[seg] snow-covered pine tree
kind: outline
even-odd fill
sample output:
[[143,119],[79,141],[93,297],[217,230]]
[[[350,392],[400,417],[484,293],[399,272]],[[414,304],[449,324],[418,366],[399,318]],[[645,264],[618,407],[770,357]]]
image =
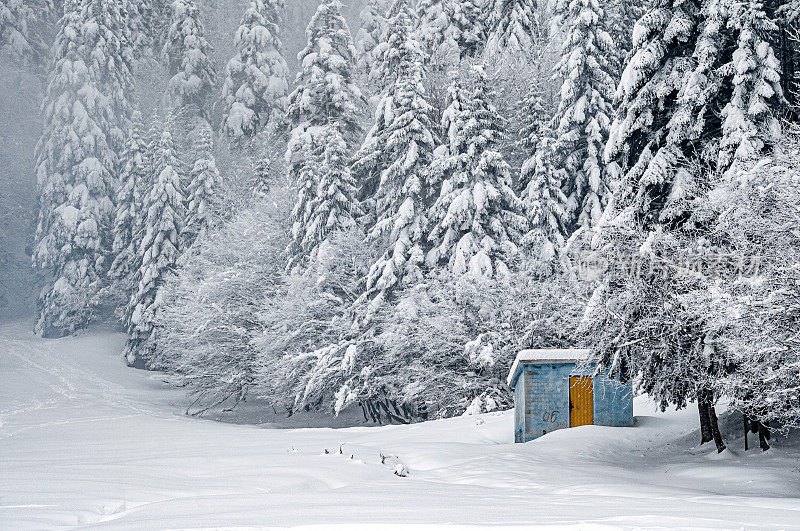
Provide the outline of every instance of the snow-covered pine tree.
[[[374,66],[375,75],[379,82],[379,88],[378,92],[382,94],[392,85],[399,75],[399,68],[405,57],[403,49],[411,31],[417,26],[417,15],[409,0],[393,0],[388,11],[384,29],[380,41],[374,51],[376,62]],[[424,50],[420,50],[424,55]],[[423,56],[424,60],[428,58]]]
[[101,285],[107,269],[106,257],[111,241],[110,231],[114,214],[113,197],[118,167],[118,154],[124,147],[133,83],[131,72],[133,53],[128,39],[130,34],[125,13],[120,1],[82,0],[70,3],[59,24],[59,30],[54,47],[53,69],[43,108],[45,127],[37,149],[37,176],[40,206],[33,260],[35,265],[53,269],[53,283],[44,289],[39,301],[40,311],[35,330],[47,337],[67,334],[86,325],[91,315],[90,301]]
[[377,46],[386,27],[387,0],[368,0],[360,13],[360,27],[355,37],[355,46],[357,53],[356,69],[362,82],[362,86],[378,87],[379,83],[378,74],[375,68],[378,58],[375,51]]
[[451,19],[454,7],[452,0],[419,0],[416,5],[418,23],[415,32],[415,37],[432,63],[441,67],[458,61],[460,55],[457,40],[457,31]]
[[544,263],[550,262],[564,246],[569,221],[566,210],[567,198],[563,192],[559,171],[551,166],[553,159],[551,152],[554,141],[550,135],[545,134],[539,138],[532,156],[524,162],[521,171],[522,182],[526,183],[521,195],[523,209],[529,221],[529,231],[522,240],[524,246]]
[[451,17],[452,23],[455,29],[454,35],[460,51],[461,58],[473,58],[481,54],[486,44],[488,16],[492,0],[459,0],[451,3],[452,12]]
[[39,39],[35,29],[37,21],[34,9],[27,0],[0,0],[0,53],[8,54],[16,60],[33,63],[37,61],[44,48],[44,44]]
[[134,276],[138,268],[137,257],[143,222],[143,198],[149,187],[152,178],[149,174],[147,159],[147,146],[145,141],[141,115],[138,111],[133,114],[133,123],[130,129],[126,147],[121,157],[124,165],[119,180],[120,182],[116,197],[116,211],[113,230],[112,261],[108,274],[117,288],[129,299],[133,285]]
[[194,165],[190,173],[190,180],[187,190],[187,214],[186,221],[182,234],[183,239],[182,248],[186,249],[193,245],[198,238],[204,237],[210,227],[214,224],[215,206],[221,183],[221,178],[213,152],[213,133],[210,127],[204,127],[199,133],[195,150],[196,158]]
[[560,0],[556,5],[556,12],[562,26],[567,32],[562,46],[561,59],[557,67],[558,76],[562,81],[560,102],[552,123],[557,138],[551,153],[556,157],[552,167],[560,168],[563,173],[561,180],[568,199],[567,210],[571,218],[567,230],[595,225],[599,220],[607,200],[608,188],[606,171],[602,156],[610,125],[615,85],[610,72],[608,57],[614,53],[614,45],[607,31],[607,19],[604,11],[595,0]]
[[538,10],[538,0],[494,0],[494,4],[487,23],[488,35],[484,53],[489,57],[510,57],[516,60],[521,60],[528,55],[534,53],[542,36],[542,30]]
[[284,58],[280,37],[284,0],[251,0],[235,36],[236,54],[227,64],[222,94],[224,109],[222,127],[226,134],[237,141],[254,136],[264,124],[268,123],[274,114],[284,114],[289,90],[287,79],[288,68]]
[[722,112],[723,123],[718,166],[722,168],[741,169],[741,162],[750,162],[762,154],[766,143],[772,143],[781,130],[773,111],[776,100],[782,99],[782,89],[780,85],[780,66],[769,43],[769,34],[777,30],[777,26],[766,17],[761,0],[752,0],[744,4],[735,2],[731,9],[729,26],[738,31],[738,43],[728,67],[733,69],[733,92]]
[[[689,2],[664,0],[651,5],[634,30],[634,48],[618,89],[620,104],[606,149],[606,158],[619,161],[623,174],[605,229],[598,235],[598,247],[614,265],[620,257],[643,257],[664,263],[669,273],[655,276],[651,268],[610,267],[586,320],[593,325],[603,363],[626,377],[636,377],[643,389],[666,405],[672,403],[682,407],[688,399],[698,400],[704,443],[713,437],[720,452],[724,447],[713,406],[727,362],[708,333],[709,304],[691,294],[711,292],[708,276],[685,272],[685,261],[702,259],[708,251],[708,232],[716,214],[699,211],[697,205],[716,177],[728,171],[743,138],[735,136],[744,129],[746,138],[764,141],[769,137],[767,112],[780,102],[767,65],[772,54],[767,43],[754,46],[757,36],[748,33],[759,16],[753,16],[756,3],[738,7],[732,0]],[[750,115],[747,129],[724,126],[723,120],[751,104],[756,113]],[[749,49],[754,51],[761,61],[747,59]],[[725,137],[725,148],[728,158],[718,156]],[[734,94],[742,98],[741,103],[733,102]],[[736,15],[738,9],[752,13]]]
[[[783,101],[778,85],[770,80],[774,75],[773,53],[769,44],[758,37],[766,22],[760,19],[758,4],[738,8],[733,0],[709,0],[702,4],[664,1],[652,6],[636,25],[633,51],[622,77],[618,91],[619,109],[611,130],[605,153],[606,160],[617,160],[625,174],[623,185],[634,192],[619,197],[626,202],[618,208],[630,208],[647,217],[647,224],[684,219],[692,194],[705,186],[712,172],[726,172],[741,141],[752,138],[742,153],[757,145],[764,147],[774,121],[768,117]],[[755,113],[749,117],[736,111],[750,105]],[[748,29],[755,24],[763,25],[761,30]],[[762,58],[751,67],[749,60]],[[748,60],[748,48],[754,51]],[[746,125],[739,118],[750,120]],[[742,135],[743,126],[749,131]],[[732,12],[742,16],[731,17]]]
[[292,222],[291,240],[286,250],[287,258],[287,271],[293,271],[305,265],[309,248],[303,244],[306,239],[307,226],[313,214],[313,208],[320,179],[321,126],[314,126],[303,130],[290,139],[287,154],[287,162],[290,168],[290,177],[297,190],[297,197],[290,218]]
[[163,301],[164,295],[160,290],[165,278],[173,269],[182,251],[180,235],[184,225],[185,212],[177,159],[171,133],[166,129],[161,135],[156,152],[153,156],[153,183],[144,200],[144,211],[146,215],[143,226],[142,237],[138,250],[138,270],[136,274],[137,287],[128,304],[126,323],[129,335],[125,355],[128,363],[138,367],[149,366],[150,355],[147,343],[153,331],[155,313]]
[[298,56],[302,66],[296,80],[297,87],[290,96],[287,113],[293,136],[310,127],[326,125],[330,122],[338,122],[345,139],[350,143],[361,133],[360,118],[363,99],[360,89],[356,86],[353,72],[356,54],[349,28],[341,12],[342,4],[337,0],[326,0],[319,5],[306,30],[307,44]]
[[215,73],[213,64],[210,58],[211,47],[204,37],[205,32],[197,2],[193,0],[172,0],[170,24],[165,45],[162,52],[170,75],[169,88],[170,101],[168,106],[180,112],[188,109],[203,116],[207,114],[206,104],[214,85]]
[[356,217],[362,213],[358,204],[355,183],[350,171],[350,151],[338,124],[331,123],[316,130],[309,134],[312,143],[309,152],[312,164],[305,164],[300,186],[298,201],[292,214],[293,221],[292,242],[289,247],[290,261],[288,267],[292,269],[305,265],[308,260],[315,261],[321,247],[334,233],[351,229],[357,226]]
[[615,45],[615,52],[609,59],[615,81],[619,79],[629,54],[632,48],[633,30],[636,23],[646,10],[643,2],[632,2],[628,0],[611,0],[605,7],[608,17],[608,31]]
[[434,186],[441,191],[431,209],[429,240],[433,246],[426,256],[426,265],[432,268],[446,264],[448,271],[457,276],[468,274],[474,277],[492,278],[495,274],[504,275],[508,272],[508,262],[518,254],[516,245],[526,230],[526,220],[521,214],[521,204],[511,187],[511,177],[508,165],[496,148],[502,136],[502,120],[490,102],[491,94],[482,68],[475,66],[474,90],[466,92],[456,80],[450,87],[450,104],[443,114],[442,129],[447,135],[446,153],[439,152],[431,172]]
[[411,16],[401,14],[403,39],[397,42],[398,78],[381,99],[375,114],[375,121],[363,145],[354,158],[353,172],[361,186],[361,192],[372,206],[375,222],[371,225],[370,238],[376,240],[385,237],[386,251],[371,267],[367,277],[367,292],[385,294],[399,284],[409,284],[423,277],[421,267],[424,257],[425,208],[434,192],[426,183],[436,141],[430,114],[431,108],[425,98],[423,61],[425,56],[418,42],[411,38]]
[[293,211],[293,241],[288,250],[290,268],[302,265],[312,248],[316,247],[315,243],[303,244],[309,229],[304,225],[311,221],[311,213],[307,208],[314,203],[320,176],[317,158],[320,154],[323,129],[334,123],[349,147],[361,133],[360,120],[363,98],[354,78],[355,50],[347,24],[341,13],[342,4],[337,0],[325,0],[317,9],[306,30],[307,46],[298,56],[303,67],[297,78],[297,87],[290,96],[287,114],[291,130],[286,156],[291,181],[297,183],[299,190],[298,200]]

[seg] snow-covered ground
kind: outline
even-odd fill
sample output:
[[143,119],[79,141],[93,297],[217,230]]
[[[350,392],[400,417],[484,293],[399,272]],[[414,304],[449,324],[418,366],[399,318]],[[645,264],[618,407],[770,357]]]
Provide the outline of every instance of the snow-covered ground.
[[[120,334],[95,332],[60,340],[41,340],[30,334],[28,322],[0,326],[0,529],[71,527],[158,528],[256,527],[336,524],[347,530],[355,523],[476,524],[483,526],[515,524],[732,528],[800,528],[800,452],[797,445],[779,438],[770,452],[742,451],[741,439],[728,438],[733,451],[717,456],[711,447],[691,448],[696,438],[696,411],[657,413],[646,399],[636,400],[636,428],[585,427],[559,431],[528,444],[513,444],[511,411],[407,426],[281,430],[220,423],[182,416],[187,399],[155,374],[125,368],[119,354],[123,342]],[[393,475],[398,463],[410,470],[407,478]],[[394,456],[381,465],[380,454]]]

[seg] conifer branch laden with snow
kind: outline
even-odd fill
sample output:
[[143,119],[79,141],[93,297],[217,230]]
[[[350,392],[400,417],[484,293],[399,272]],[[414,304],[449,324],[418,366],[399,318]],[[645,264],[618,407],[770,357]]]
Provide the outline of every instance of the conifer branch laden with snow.
[[127,144],[121,158],[125,162],[120,177],[120,185],[116,198],[116,211],[113,230],[112,261],[108,274],[114,283],[118,283],[129,298],[131,289],[128,285],[133,283],[133,277],[137,269],[137,243],[141,238],[144,219],[140,216],[144,208],[144,198],[149,190],[151,180],[147,158],[147,147],[145,143],[141,115],[138,111],[134,113],[133,123],[129,133]]
[[207,232],[215,223],[215,217],[219,215],[217,211],[218,196],[222,184],[220,174],[212,151],[213,145],[213,139],[210,127],[204,127],[199,135],[198,144],[196,148],[197,158],[190,173],[190,181],[186,191],[187,208],[185,225],[182,230],[183,248],[188,249],[200,238],[204,238]]

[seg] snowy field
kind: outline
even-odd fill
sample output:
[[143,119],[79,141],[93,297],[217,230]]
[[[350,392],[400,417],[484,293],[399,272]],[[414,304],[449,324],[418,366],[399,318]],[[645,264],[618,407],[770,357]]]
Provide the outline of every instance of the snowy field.
[[[408,524],[552,525],[738,528],[800,528],[800,453],[796,444],[779,438],[770,452],[742,452],[742,440],[727,436],[733,451],[717,456],[711,447],[696,448],[696,411],[657,413],[645,398],[635,402],[636,428],[585,427],[561,431],[524,445],[512,443],[512,413],[507,412],[403,426],[338,429],[279,430],[219,423],[182,416],[186,397],[163,383],[159,375],[125,368],[119,355],[124,337],[111,333],[90,333],[60,340],[35,339],[28,323],[0,326],[0,528],[9,530],[66,527],[98,527],[147,529],[229,527],[254,528],[335,524],[350,530],[356,522],[370,528],[377,523]],[[392,474],[399,462],[411,471],[407,478]],[[380,464],[380,454],[395,456]]]

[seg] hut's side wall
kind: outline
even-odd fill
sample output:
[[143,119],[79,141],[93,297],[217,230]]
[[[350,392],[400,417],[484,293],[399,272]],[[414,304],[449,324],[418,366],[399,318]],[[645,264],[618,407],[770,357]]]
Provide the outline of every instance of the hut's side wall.
[[631,384],[624,385],[615,380],[604,377],[594,377],[594,424],[605,426],[633,426],[633,411],[632,388]]
[[514,415],[514,434],[516,443],[526,442],[524,435],[525,431],[524,400],[525,379],[523,374],[521,375],[518,380],[514,389],[514,398],[515,402]]
[[569,376],[574,366],[571,362],[561,364],[527,364],[523,366],[520,380],[524,380],[524,440],[528,441],[557,429],[569,427]]

